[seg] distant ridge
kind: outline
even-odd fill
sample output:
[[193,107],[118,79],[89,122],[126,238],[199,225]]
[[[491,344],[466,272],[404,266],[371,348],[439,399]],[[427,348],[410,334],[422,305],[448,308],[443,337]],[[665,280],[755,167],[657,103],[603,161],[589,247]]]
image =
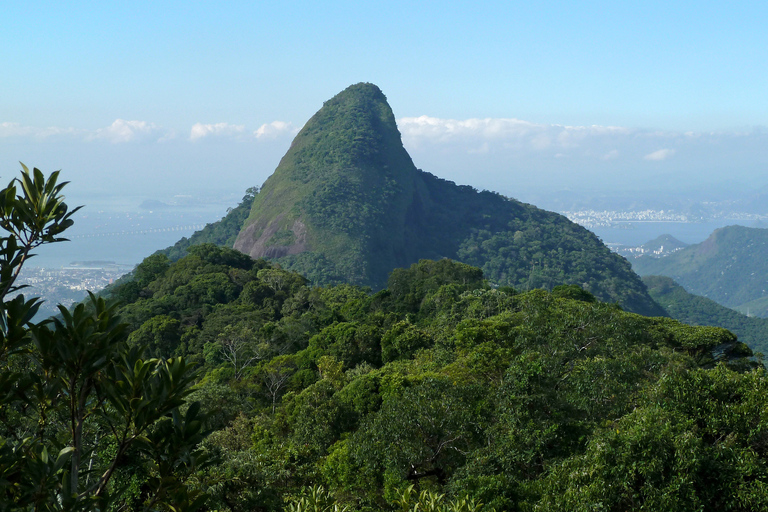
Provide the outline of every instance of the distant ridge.
[[553,287],[560,284],[578,284],[604,301],[617,302],[629,310],[650,315],[664,315],[664,311],[649,297],[646,289],[627,261],[609,251],[595,235],[563,217],[494,193],[457,185],[417,169],[402,144],[393,113],[379,87],[362,82],[346,89],[325,103],[298,134],[275,171],[265,182],[233,246],[248,255],[276,260],[283,266],[301,273],[317,284],[347,282],[381,289],[393,268],[406,267],[420,259],[452,258],[480,267],[491,282],[523,289]]
[[639,257],[632,262],[634,268],[640,275],[661,275],[671,277],[689,292],[709,298],[725,306],[737,309],[748,303],[757,303],[768,298],[768,229],[754,228],[739,226],[728,226],[716,230],[703,242],[689,246],[663,258]]

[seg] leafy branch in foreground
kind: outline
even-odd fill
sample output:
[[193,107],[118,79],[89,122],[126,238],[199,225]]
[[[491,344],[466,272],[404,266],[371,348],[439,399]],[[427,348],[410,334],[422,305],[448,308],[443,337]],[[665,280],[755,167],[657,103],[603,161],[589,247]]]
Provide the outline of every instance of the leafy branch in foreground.
[[[195,510],[201,506],[204,494],[186,489],[184,478],[206,461],[197,446],[203,438],[203,419],[198,403],[190,405],[183,415],[181,409],[194,384],[195,374],[182,358],[144,360],[142,348],[128,346],[126,326],[117,316],[115,307],[91,294],[89,300],[69,310],[59,305],[60,316],[37,323],[32,321],[41,299],[9,296],[24,288],[14,284],[31,251],[42,245],[67,240],[60,236],[73,222],[69,211],[61,192],[66,183],[57,183],[58,171],[47,179],[37,168],[30,172],[24,165],[22,175],[0,191],[0,225],[6,232],[0,239],[0,510],[104,510],[112,504],[147,510],[174,509]],[[123,493],[130,467],[143,476],[137,492],[130,496]]]

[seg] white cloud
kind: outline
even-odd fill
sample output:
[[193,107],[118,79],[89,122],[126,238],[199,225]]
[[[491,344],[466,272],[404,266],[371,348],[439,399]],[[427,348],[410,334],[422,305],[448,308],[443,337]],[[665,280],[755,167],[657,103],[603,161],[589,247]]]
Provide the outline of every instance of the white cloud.
[[593,139],[599,138],[627,136],[633,133],[631,129],[611,126],[571,126],[539,124],[513,118],[493,118],[458,120],[422,116],[418,117],[405,117],[398,120],[398,126],[407,144],[418,147],[427,144],[446,144],[462,146],[465,141],[470,148],[485,147],[487,151],[492,151],[494,146],[510,149],[540,151],[570,149],[576,148]]
[[234,125],[227,123],[205,124],[197,123],[191,128],[190,137],[191,140],[195,140],[209,136],[230,136],[242,134],[246,128],[242,125]]
[[619,154],[619,150],[614,149],[610,151],[609,151],[600,157],[601,159],[602,160],[607,161],[612,160],[618,158]]
[[40,128],[28,126],[24,126],[19,123],[11,122],[4,122],[0,124],[0,137],[35,137],[42,138],[59,135],[68,135],[84,133],[84,130],[77,130],[73,128],[64,128],[54,127]]
[[650,161],[662,161],[667,159],[675,154],[675,149],[664,149],[660,149],[645,155],[643,158]]
[[113,143],[123,143],[146,138],[152,135],[157,135],[160,130],[157,125],[144,121],[116,119],[109,127],[96,130],[90,137],[94,139],[106,139]]
[[[540,133],[530,139],[530,144],[533,149],[539,151],[547,149],[551,147],[553,143],[552,139],[549,135],[545,133]],[[558,136],[558,142],[563,139]]]
[[426,138],[444,141],[458,137],[475,136],[481,136],[487,138],[519,137],[534,131],[540,131],[542,125],[537,125],[528,122],[515,119],[492,119],[494,118],[460,120],[435,118],[424,115],[419,117],[406,117],[398,120],[398,126],[403,136],[414,138]]
[[474,154],[485,154],[489,152],[490,147],[488,143],[489,142],[484,142],[479,146],[475,148],[470,148],[467,153]]
[[0,136],[3,137],[22,136],[29,135],[33,134],[33,128],[25,126],[22,126],[18,123],[6,122],[0,123]]
[[278,121],[274,121],[270,123],[261,125],[254,133],[256,138],[268,137],[273,138],[286,134],[290,134],[292,135],[297,133],[298,129],[294,128],[293,124],[289,122]]

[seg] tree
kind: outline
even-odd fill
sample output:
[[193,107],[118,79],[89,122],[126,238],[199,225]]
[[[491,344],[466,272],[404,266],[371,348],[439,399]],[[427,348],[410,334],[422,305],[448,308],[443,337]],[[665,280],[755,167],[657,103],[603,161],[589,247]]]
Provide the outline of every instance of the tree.
[[440,484],[444,484],[456,468],[462,464],[466,455],[480,440],[481,425],[485,420],[483,411],[478,410],[479,388],[469,385],[456,385],[444,378],[427,378],[418,384],[404,389],[401,396],[396,396],[386,400],[377,414],[367,417],[362,428],[351,436],[351,448],[355,459],[364,466],[379,466],[392,475],[398,484],[404,481],[419,481],[425,478],[436,478]]
[[242,326],[237,328],[227,324],[222,333],[220,333],[216,341],[211,343],[218,354],[221,358],[232,366],[235,380],[239,380],[243,377],[245,370],[254,365],[259,361],[266,358],[271,352],[269,345],[264,342],[259,342],[251,328]]
[[[103,510],[111,503],[124,503],[135,509],[154,510],[171,508],[193,510],[200,507],[205,495],[187,489],[182,478],[204,461],[196,446],[204,436],[199,404],[192,404],[182,413],[187,395],[191,392],[195,374],[182,358],[145,359],[141,347],[128,348],[125,326],[115,314],[115,307],[94,296],[69,310],[59,305],[60,317],[36,323],[33,318],[41,302],[39,298],[25,298],[15,280],[36,246],[66,240],[59,236],[74,223],[71,218],[78,208],[68,211],[56,171],[47,178],[36,168],[31,172],[24,164],[21,176],[0,191],[0,226],[6,231],[0,239],[0,510]],[[140,465],[143,474],[141,489],[132,505],[120,492],[126,464]]]
[[148,349],[150,354],[160,357],[172,355],[180,343],[180,322],[177,320],[166,315],[157,315],[144,322],[138,329],[132,332],[128,338],[128,342]]
[[276,406],[277,400],[281,395],[288,384],[290,378],[295,372],[294,366],[288,357],[282,356],[278,356],[265,365],[262,370],[262,377],[266,390],[267,394],[271,400],[272,413],[274,414]]

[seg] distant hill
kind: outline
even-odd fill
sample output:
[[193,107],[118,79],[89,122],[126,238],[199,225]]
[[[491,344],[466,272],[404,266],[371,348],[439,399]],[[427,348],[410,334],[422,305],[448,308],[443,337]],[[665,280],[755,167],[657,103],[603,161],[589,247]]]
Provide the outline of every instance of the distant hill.
[[457,185],[417,169],[403,146],[393,113],[383,93],[375,85],[363,83],[351,86],[327,102],[304,126],[274,172],[265,182],[233,247],[252,256],[271,259],[319,284],[347,283],[382,288],[393,268],[405,267],[422,259],[455,259],[481,268],[491,283],[523,289],[548,288],[561,284],[578,284],[604,301],[617,302],[629,310],[650,315],[663,315],[663,310],[654,303],[626,260],[610,252],[594,234],[557,214],[490,192]]
[[663,307],[671,317],[689,325],[722,327],[734,333],[740,341],[748,345],[753,351],[768,354],[768,319],[764,318],[749,317],[736,311],[721,305],[710,299],[689,293],[671,278],[662,276],[647,276],[642,279],[655,301]]
[[671,277],[691,293],[709,298],[725,306],[736,308],[748,302],[768,297],[768,230],[738,226],[729,226],[715,230],[704,242],[689,246],[666,257],[657,259],[645,256],[632,260],[632,267],[641,275],[662,275]]
[[680,250],[689,245],[668,234],[664,234],[640,246],[632,246],[618,245],[615,249],[617,253],[625,257],[631,262],[636,259],[641,257],[650,258],[662,258]]
[[646,243],[641,246],[645,253],[664,255],[675,252],[688,246],[689,244],[683,242],[668,234],[664,234]]

